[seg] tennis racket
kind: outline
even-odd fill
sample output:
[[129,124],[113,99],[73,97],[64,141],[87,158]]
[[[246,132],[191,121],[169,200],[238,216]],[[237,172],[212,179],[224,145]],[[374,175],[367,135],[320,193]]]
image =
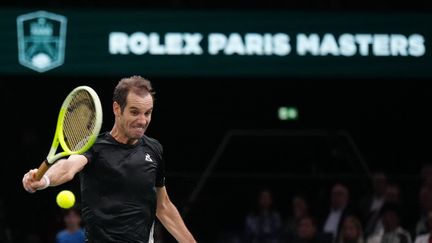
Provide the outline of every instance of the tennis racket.
[[[46,159],[41,164],[36,174],[35,179],[40,180],[49,168],[53,164],[60,159],[67,156],[75,154],[82,154],[92,147],[100,131],[102,123],[102,107],[97,93],[91,88],[87,86],[79,86],[72,90],[65,99],[60,109],[59,113],[54,138],[50,150]],[[63,150],[57,153],[59,144]]]

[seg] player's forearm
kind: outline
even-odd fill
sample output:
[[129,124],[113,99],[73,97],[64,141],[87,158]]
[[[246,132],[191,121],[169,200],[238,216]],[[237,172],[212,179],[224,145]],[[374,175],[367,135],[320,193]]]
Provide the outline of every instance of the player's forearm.
[[82,155],[72,155],[66,159],[62,159],[58,161],[50,167],[46,173],[50,180],[50,186],[56,186],[67,182],[73,179],[76,173],[82,170],[87,163],[87,158]]
[[61,159],[51,166],[46,173],[50,181],[50,186],[57,186],[67,182],[73,179],[74,175],[70,173],[68,164],[66,159]]
[[162,207],[158,207],[157,212],[157,216],[160,221],[168,231],[178,242],[183,243],[197,243],[193,236],[189,231],[186,226],[177,209],[173,204],[169,202]]

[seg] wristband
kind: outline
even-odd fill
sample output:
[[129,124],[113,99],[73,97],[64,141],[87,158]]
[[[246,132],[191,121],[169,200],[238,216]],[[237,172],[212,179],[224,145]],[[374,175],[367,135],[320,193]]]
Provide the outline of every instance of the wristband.
[[43,176],[43,177],[45,180],[45,185],[42,187],[37,189],[37,190],[41,190],[45,189],[50,186],[50,181],[48,176],[46,175]]

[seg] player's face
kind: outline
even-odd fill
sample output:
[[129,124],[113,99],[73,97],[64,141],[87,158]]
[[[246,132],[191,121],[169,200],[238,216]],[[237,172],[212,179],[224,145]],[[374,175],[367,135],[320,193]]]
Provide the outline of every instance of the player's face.
[[153,99],[151,95],[141,96],[134,93],[130,92],[127,98],[127,104],[123,111],[120,115],[118,120],[120,124],[121,129],[125,136],[130,140],[135,140],[141,138],[146,130],[150,122],[153,108]]

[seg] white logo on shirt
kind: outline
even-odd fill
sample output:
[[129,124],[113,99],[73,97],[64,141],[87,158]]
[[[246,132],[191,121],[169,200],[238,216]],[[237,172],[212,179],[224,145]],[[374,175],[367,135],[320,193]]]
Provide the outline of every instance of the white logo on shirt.
[[153,161],[148,153],[146,153],[145,160],[150,162],[154,162]]

